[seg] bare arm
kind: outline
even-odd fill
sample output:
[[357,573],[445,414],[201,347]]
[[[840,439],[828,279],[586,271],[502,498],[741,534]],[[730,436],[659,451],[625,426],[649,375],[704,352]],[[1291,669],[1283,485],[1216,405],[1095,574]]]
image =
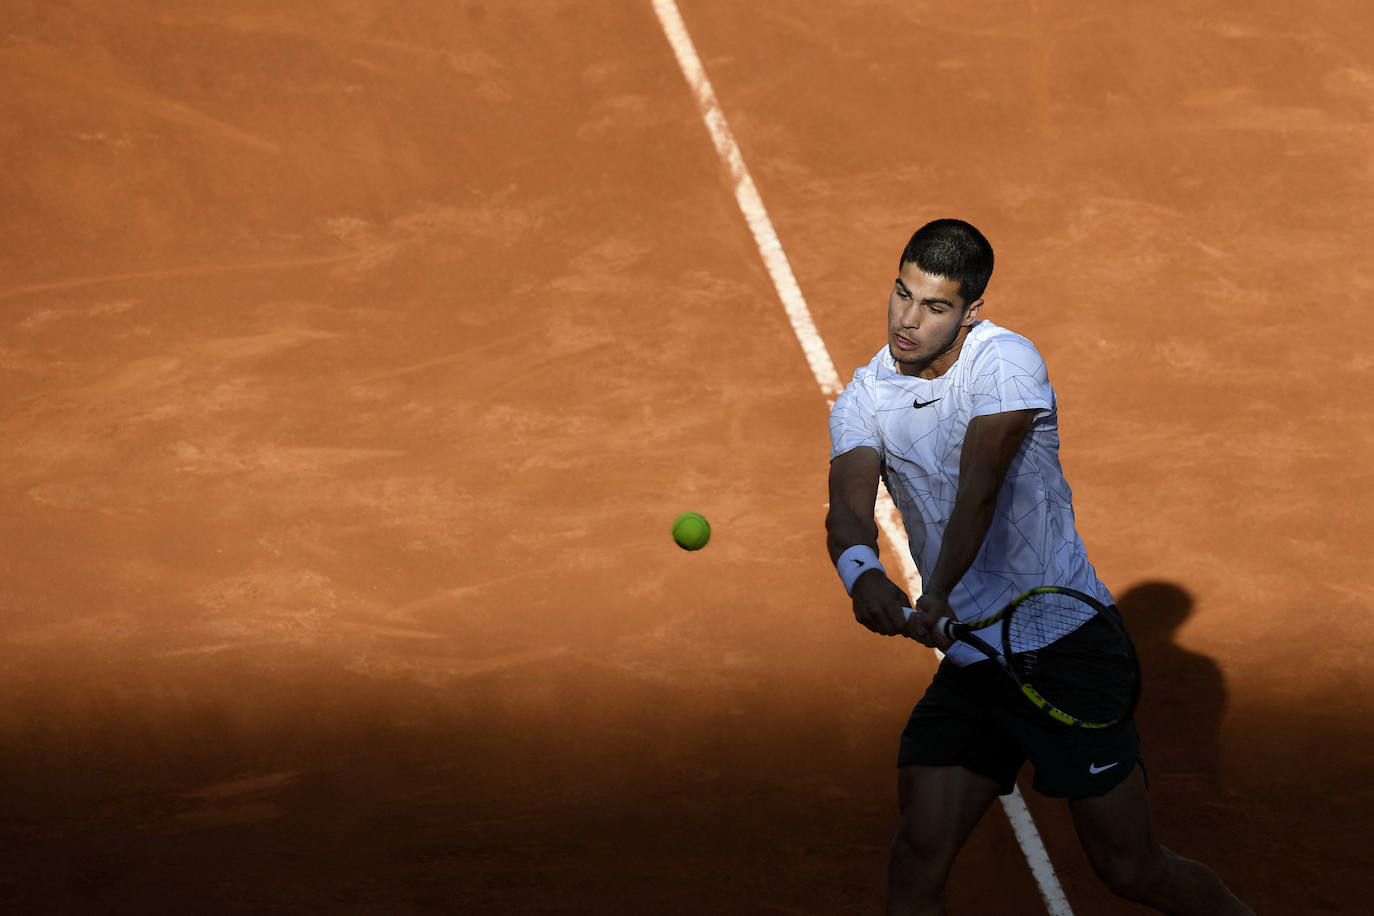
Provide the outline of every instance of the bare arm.
[[[878,451],[867,447],[859,447],[837,457],[831,463],[829,480],[830,508],[826,519],[827,545],[831,561],[835,562],[846,549],[858,545],[868,546],[877,552],[878,530],[874,515],[881,463]],[[860,576],[853,584],[852,596],[855,619],[869,629],[883,635],[896,635],[905,632],[905,617],[901,608],[910,606],[909,596],[881,572],[874,568]]]
[[878,528],[874,517],[877,490],[880,474],[880,458],[877,450],[861,446],[836,457],[830,465],[829,486],[830,507],[826,518],[827,546],[833,564],[842,552],[853,545],[865,545],[877,550]]
[[953,510],[942,537],[938,558],[925,583],[925,592],[915,606],[920,613],[912,616],[910,633],[921,642],[943,648],[949,643],[933,633],[933,625],[940,617],[951,616],[947,596],[976,558],[994,518],[999,494],[1005,478],[1029,431],[1037,411],[1032,409],[1000,413],[974,418],[968,425],[961,452],[959,480]]

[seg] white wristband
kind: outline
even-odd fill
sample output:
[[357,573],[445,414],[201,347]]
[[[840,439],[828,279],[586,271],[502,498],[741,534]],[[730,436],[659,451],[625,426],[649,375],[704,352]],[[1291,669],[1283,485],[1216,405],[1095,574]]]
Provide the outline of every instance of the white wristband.
[[885,573],[885,569],[879,561],[877,553],[870,547],[863,545],[855,545],[845,550],[837,560],[836,567],[847,593],[852,594],[852,588],[858,577],[869,570],[876,569]]

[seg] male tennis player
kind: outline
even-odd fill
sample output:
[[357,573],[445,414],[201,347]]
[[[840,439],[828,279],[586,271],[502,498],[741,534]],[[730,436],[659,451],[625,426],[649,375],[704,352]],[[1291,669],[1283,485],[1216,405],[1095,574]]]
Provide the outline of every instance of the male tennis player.
[[[1043,360],[1031,342],[980,317],[994,261],[992,248],[977,228],[959,220],[938,220],[918,229],[905,248],[889,301],[887,346],[857,372],[832,409],[828,547],[860,623],[880,635],[903,635],[948,652],[901,737],[898,761],[901,822],[889,856],[888,914],[943,914],[948,870],[973,827],[999,794],[1011,793],[1023,762],[1033,762],[1037,792],[1067,799],[1082,844],[1096,872],[1115,894],[1171,914],[1250,914],[1210,869],[1161,847],[1154,833],[1135,722],[1097,730],[1045,728],[1042,714],[1017,691],[1003,690],[1001,667],[964,643],[952,643],[934,629],[940,617],[978,618],[993,613],[1023,591],[1042,585],[1069,586],[1110,605],[1113,599],[1094,571],[1075,526],[1070,491],[1059,462],[1056,401]],[[876,490],[882,478],[901,513],[924,588],[908,621],[909,598],[886,574],[877,556]]]

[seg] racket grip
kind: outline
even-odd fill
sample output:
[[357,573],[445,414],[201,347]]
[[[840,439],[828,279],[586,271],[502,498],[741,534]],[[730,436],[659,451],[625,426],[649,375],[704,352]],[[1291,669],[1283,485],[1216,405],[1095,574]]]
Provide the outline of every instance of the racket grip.
[[945,637],[953,641],[955,637],[952,629],[954,621],[948,617],[941,617],[936,624],[936,630]]

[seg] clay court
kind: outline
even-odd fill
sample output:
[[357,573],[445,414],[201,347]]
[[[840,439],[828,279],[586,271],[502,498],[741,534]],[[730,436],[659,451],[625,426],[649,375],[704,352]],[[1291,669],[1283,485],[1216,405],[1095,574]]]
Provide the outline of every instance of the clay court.
[[[607,2],[17,2],[0,12],[0,840],[0,909],[16,913],[866,914],[879,912],[895,809],[895,740],[937,661],[928,649],[859,628],[825,553],[828,394],[819,387],[693,92],[650,0]],[[999,257],[983,315],[1034,339],[1050,365],[1081,535],[1137,636],[1147,682],[1139,716],[1162,841],[1211,865],[1259,914],[1370,913],[1374,743],[1373,402],[1374,12],[1347,2],[973,3],[679,1],[680,12],[823,343],[843,381],[884,344],[886,300],[903,243],[927,219],[958,215],[985,231]],[[994,807],[955,866],[952,914],[1053,913],[1003,812]],[[1092,877],[1064,808],[1022,789],[1071,913],[1128,914]],[[712,542],[696,554],[675,547],[668,528],[687,509],[712,520]]]

